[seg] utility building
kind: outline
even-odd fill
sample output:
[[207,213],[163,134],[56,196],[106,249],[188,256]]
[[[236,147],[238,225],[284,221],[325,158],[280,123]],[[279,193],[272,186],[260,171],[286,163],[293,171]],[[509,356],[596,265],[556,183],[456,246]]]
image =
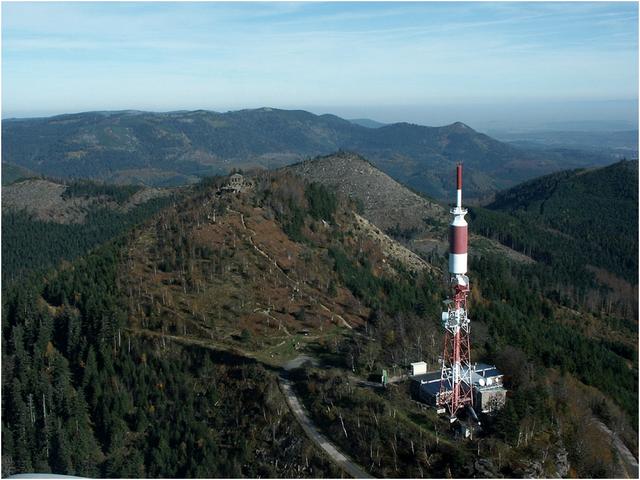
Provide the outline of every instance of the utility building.
[[[476,364],[472,368],[470,373],[462,372],[470,377],[473,386],[474,402],[475,408],[483,413],[499,410],[504,405],[506,397],[506,390],[503,385],[503,374],[494,366],[483,364]],[[435,371],[411,376],[411,392],[414,399],[437,408],[439,413],[445,413],[445,408],[441,406],[441,371]]]
[[414,376],[424,374],[428,373],[427,372],[427,366],[426,362],[422,361],[418,362],[416,362],[411,364],[411,375]]
[[[440,391],[440,382],[441,378],[440,371],[421,374],[410,376],[410,388],[411,394],[414,399],[431,406],[436,407],[438,403]],[[438,413],[444,413],[444,407],[441,412]]]
[[496,367],[484,364],[477,364],[472,376],[474,384],[474,404],[477,410],[486,413],[501,409],[506,401],[506,390],[503,385],[503,375]]

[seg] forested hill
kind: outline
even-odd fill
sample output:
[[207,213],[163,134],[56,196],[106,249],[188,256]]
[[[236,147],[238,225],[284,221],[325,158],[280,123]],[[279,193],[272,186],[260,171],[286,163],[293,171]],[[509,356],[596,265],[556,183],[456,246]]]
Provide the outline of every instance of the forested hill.
[[330,115],[315,115],[308,112],[264,108],[221,113],[206,111],[155,113],[134,111],[82,113],[35,119],[5,120],[2,126],[2,160],[51,176],[91,177],[112,182],[141,183],[152,185],[171,185],[193,182],[199,176],[225,172],[235,167],[261,166],[267,168],[282,166],[313,156],[331,153],[339,149],[352,150],[366,156],[377,166],[397,180],[436,198],[446,198],[450,189],[450,171],[456,162],[465,161],[466,193],[468,197],[482,197],[496,190],[512,186],[521,181],[565,168],[601,164],[609,159],[586,153],[525,151],[488,137],[459,122],[443,127],[428,127],[405,123],[386,125],[373,129]]
[[42,178],[35,178],[16,181],[2,188],[2,273],[3,287],[8,283],[24,281],[29,274],[56,266],[63,260],[70,261],[122,233],[134,225],[142,222],[172,201],[177,192],[167,189],[148,188],[137,186],[121,186],[100,184],[88,181],[78,181],[64,184]]
[[[527,182],[497,195],[494,202],[487,206],[490,210],[507,213],[512,217],[520,220],[529,233],[520,237],[517,229],[512,230],[511,238],[503,240],[521,244],[520,248],[542,256],[543,243],[555,238],[561,247],[557,253],[565,252],[568,246],[584,264],[604,269],[633,284],[637,284],[638,266],[638,161],[622,161],[610,166],[598,169],[564,171]],[[484,233],[490,234],[488,225],[482,224],[477,227],[488,230]],[[534,225],[539,234],[533,234],[529,231]],[[546,254],[553,256],[553,251]]]
[[597,169],[583,169],[564,171],[549,175],[529,181],[497,194],[495,199],[487,208],[512,212],[523,210],[530,212],[539,212],[549,222],[557,221],[558,217],[569,214],[582,216],[593,214],[584,212],[580,215],[580,211],[588,211],[593,204],[584,205],[584,201],[604,203],[613,209],[624,208],[633,210],[638,200],[638,161],[624,160],[606,167]]
[[[255,190],[237,196],[218,191],[227,179],[213,179],[198,186],[181,203],[166,208],[143,226],[66,267],[47,274],[44,281],[25,282],[3,294],[2,351],[3,475],[34,471],[110,477],[336,477],[342,474],[308,442],[279,392],[273,369],[305,348],[343,352],[345,339],[368,319],[372,309],[407,311],[429,302],[434,286],[428,275],[413,277],[390,261],[359,224],[350,204],[320,185],[307,185],[291,175],[266,173],[255,180]],[[428,444],[431,458],[447,463],[448,447]],[[382,451],[389,440],[386,433],[372,447]],[[398,340],[388,347],[397,356],[404,345]],[[388,452],[383,452],[383,469],[391,469]],[[357,366],[366,362],[357,355],[349,357]],[[444,466],[438,465],[437,474],[444,475]],[[420,438],[414,425],[413,438]]]
[[290,412],[277,384],[280,367],[303,354],[319,364],[291,372],[290,380],[316,426],[373,476],[415,478],[423,476],[464,478],[503,477],[621,477],[610,437],[597,425],[600,420],[637,452],[637,346],[629,333],[632,323],[575,299],[562,299],[554,270],[541,263],[510,262],[508,257],[487,254],[470,259],[473,282],[473,361],[495,362],[505,373],[511,394],[502,413],[482,417],[483,433],[463,442],[456,438],[448,420],[410,400],[408,382],[382,390],[362,381],[385,370],[401,374],[412,361],[423,359],[435,370],[442,351],[441,306],[448,293],[440,273],[446,270],[446,257],[434,255],[414,268],[354,211],[355,202],[318,183],[308,183],[286,171],[256,173],[246,191],[235,194],[221,188],[228,179],[215,177],[189,189],[189,193],[122,236],[57,270],[2,288],[2,475],[38,471],[97,477],[337,477],[342,475],[306,438]]
[[[356,153],[343,151],[330,155],[317,157],[285,167],[285,171],[291,172],[309,181],[319,183],[356,201],[361,214],[367,219],[403,245],[426,258],[432,258],[447,250],[447,236],[449,219],[447,208],[431,198],[407,187],[383,172],[366,159]],[[470,238],[470,255],[475,256],[490,252],[506,255],[510,258],[526,262],[531,260],[495,241],[473,234]],[[451,175],[449,180],[452,191],[455,186],[455,178]]]

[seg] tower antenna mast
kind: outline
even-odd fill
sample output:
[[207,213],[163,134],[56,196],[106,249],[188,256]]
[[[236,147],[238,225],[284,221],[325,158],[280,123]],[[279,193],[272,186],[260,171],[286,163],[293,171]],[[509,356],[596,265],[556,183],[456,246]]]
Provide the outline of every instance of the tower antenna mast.
[[457,164],[457,189],[456,206],[450,210],[453,218],[450,224],[449,233],[450,250],[449,255],[449,270],[453,292],[453,299],[444,301],[447,308],[442,314],[442,325],[445,331],[444,350],[441,362],[441,371],[440,392],[438,398],[438,405],[447,409],[452,423],[457,419],[456,415],[460,408],[473,404],[472,381],[472,369],[470,351],[470,321],[468,317],[467,298],[470,288],[469,279],[466,274],[467,268],[468,225],[464,217],[468,211],[462,207],[462,164]]

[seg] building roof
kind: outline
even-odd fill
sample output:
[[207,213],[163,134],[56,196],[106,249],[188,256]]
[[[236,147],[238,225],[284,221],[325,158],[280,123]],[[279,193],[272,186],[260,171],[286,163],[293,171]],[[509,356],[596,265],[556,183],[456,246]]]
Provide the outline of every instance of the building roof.
[[[487,384],[487,379],[498,379],[503,375],[496,367],[487,364],[479,363],[472,372],[471,378],[474,388],[484,390],[502,388],[501,384],[494,381],[491,386]],[[420,390],[430,395],[435,396],[440,392],[441,380],[441,371],[434,371],[419,375],[411,376],[411,380],[420,384]],[[484,385],[480,384],[481,380]]]
[[474,372],[486,378],[489,377],[496,377],[503,376],[502,372],[501,372],[494,366],[482,363],[478,363]]
[[432,396],[435,396],[439,394],[441,385],[439,379],[437,380],[439,381],[435,381],[427,383],[421,384],[420,389],[423,392],[428,394]]
[[422,383],[430,382],[439,381],[441,377],[441,372],[439,371],[436,371],[432,372],[428,372],[424,374],[420,374],[409,377],[411,378],[411,380]]

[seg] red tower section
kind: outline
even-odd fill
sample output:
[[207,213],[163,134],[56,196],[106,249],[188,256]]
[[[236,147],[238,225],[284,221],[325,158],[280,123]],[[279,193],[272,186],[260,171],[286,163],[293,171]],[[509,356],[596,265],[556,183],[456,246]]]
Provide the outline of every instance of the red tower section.
[[444,348],[442,361],[440,392],[438,398],[438,405],[448,410],[451,420],[455,421],[458,410],[466,405],[473,405],[471,352],[470,347],[470,321],[467,314],[467,297],[470,290],[469,281],[467,275],[467,250],[468,226],[464,217],[468,211],[462,208],[462,165],[457,165],[457,198],[456,207],[450,210],[453,217],[450,227],[450,239],[449,269],[453,291],[453,299],[444,301],[448,311],[442,312],[442,325],[445,330]]

